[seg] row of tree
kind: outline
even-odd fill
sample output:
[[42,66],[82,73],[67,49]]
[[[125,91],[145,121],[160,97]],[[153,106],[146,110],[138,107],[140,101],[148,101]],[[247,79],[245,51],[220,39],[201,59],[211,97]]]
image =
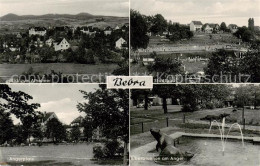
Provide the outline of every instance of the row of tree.
[[197,109],[202,108],[207,108],[211,107],[212,104],[217,103],[216,107],[220,107],[223,106],[223,103],[225,99],[226,99],[230,92],[230,87],[223,85],[206,85],[199,84],[195,85],[155,85],[153,89],[151,90],[132,90],[132,94],[131,98],[134,100],[139,99],[144,99],[145,103],[144,105],[144,109],[148,110],[148,105],[149,97],[156,95],[157,96],[161,98],[163,103],[162,108],[163,106],[164,113],[167,113],[167,99],[170,98],[173,100],[179,100],[180,102],[183,106],[182,110],[186,112],[199,110]]
[[183,39],[189,39],[193,37],[193,33],[190,30],[188,26],[184,25],[180,25],[177,23],[173,23],[170,21],[168,22],[161,14],[157,14],[153,16],[146,16],[141,14],[137,11],[133,10],[130,11],[131,27],[131,47],[135,50],[139,48],[146,48],[148,45],[149,41],[149,37],[146,33],[150,32],[155,35],[162,35],[164,31],[165,32],[168,32],[166,36],[169,40],[173,41],[177,41]]
[[260,86],[248,85],[244,86],[242,85],[238,87],[234,87],[227,85],[212,85],[194,84],[192,85],[155,85],[152,90],[132,90],[131,97],[134,100],[144,100],[144,109],[148,110],[149,101],[149,97],[157,96],[162,99],[162,107],[165,113],[167,113],[167,99],[171,98],[173,100],[179,100],[179,102],[182,106],[182,111],[187,112],[191,112],[207,108],[207,109],[220,108],[224,107],[226,101],[233,101],[233,106],[242,107],[250,105],[256,106],[255,107],[260,105]]

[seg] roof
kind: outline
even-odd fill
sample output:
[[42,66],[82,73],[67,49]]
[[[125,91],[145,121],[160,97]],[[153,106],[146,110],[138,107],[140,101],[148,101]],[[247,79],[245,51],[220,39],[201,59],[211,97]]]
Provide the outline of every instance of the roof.
[[65,38],[59,38],[54,42],[57,43],[58,45],[65,39],[67,41]]
[[71,124],[76,123],[82,123],[82,122],[84,118],[81,116],[78,117],[71,122]]
[[203,25],[201,21],[191,21],[195,24],[193,25]]
[[123,38],[121,37],[116,41],[123,40],[125,42],[127,41]]
[[45,31],[47,29],[44,27],[31,27],[28,29],[34,29],[36,31]]
[[106,32],[106,30],[110,30],[111,32],[112,28],[109,26],[104,29]]
[[53,112],[46,112],[48,113],[44,114],[43,121],[45,122],[48,118],[49,120],[49,117],[53,114],[55,113]]
[[215,27],[220,25],[212,23],[211,23],[207,23],[203,25],[204,29],[207,25],[211,28],[217,28]]
[[235,24],[229,24],[228,28],[229,27],[234,28],[235,27],[239,27]]

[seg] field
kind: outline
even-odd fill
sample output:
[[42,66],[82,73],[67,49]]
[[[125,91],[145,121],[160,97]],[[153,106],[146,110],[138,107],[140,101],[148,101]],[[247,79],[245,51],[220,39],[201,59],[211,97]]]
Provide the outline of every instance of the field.
[[175,42],[165,41],[161,41],[163,40],[159,37],[152,36],[150,39],[150,41],[148,47],[153,47],[162,45],[165,46],[169,46],[176,45],[174,46],[189,45],[205,45],[224,44],[236,44],[240,41],[230,33],[216,34],[212,34],[198,33],[193,35],[195,36],[189,40],[183,40]]
[[27,71],[32,67],[34,72],[38,72],[41,74],[50,74],[52,69],[53,70],[58,73],[59,71],[63,74],[86,74],[90,76],[93,75],[97,75],[101,74],[103,75],[107,74],[108,75],[112,73],[115,68],[119,67],[115,64],[100,64],[96,65],[84,64],[64,63],[42,63],[40,64],[0,64],[0,75],[2,80],[0,81],[4,82],[14,75],[20,75]]
[[[82,19],[62,18],[55,18],[35,19],[28,19],[16,21],[0,21],[0,34],[5,34],[17,32],[27,32],[29,28],[29,27],[36,26],[44,27],[49,28],[47,27],[64,26],[69,26],[73,27],[84,26],[94,26],[99,28],[103,28],[109,26],[113,27],[118,26],[116,25],[121,26],[125,24],[125,23],[129,23],[129,18],[123,17],[102,16],[95,16],[95,17],[87,19]],[[104,21],[96,21],[97,18],[104,18]]]
[[[12,165],[36,166],[48,165],[59,166],[77,166],[96,165],[96,161],[93,158],[93,143],[80,143],[82,144],[68,145],[51,145],[38,147],[38,146],[13,147],[0,147],[0,163],[6,163]],[[116,164],[114,163],[121,164],[122,160],[118,161],[110,160],[112,161],[105,161],[102,165]]]

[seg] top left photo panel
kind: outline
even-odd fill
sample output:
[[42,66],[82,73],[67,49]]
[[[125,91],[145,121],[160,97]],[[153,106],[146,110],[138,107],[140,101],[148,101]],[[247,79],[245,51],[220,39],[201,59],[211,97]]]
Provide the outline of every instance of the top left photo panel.
[[106,83],[106,76],[115,75],[129,75],[129,0],[44,0],[0,0],[0,83]]

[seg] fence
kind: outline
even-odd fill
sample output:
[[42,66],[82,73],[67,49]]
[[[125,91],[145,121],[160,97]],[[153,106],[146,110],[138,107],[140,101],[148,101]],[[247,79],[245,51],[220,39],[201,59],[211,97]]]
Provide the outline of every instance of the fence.
[[130,131],[131,129],[131,134],[137,134],[146,132],[150,131],[151,128],[163,128],[168,127],[175,126],[179,124],[182,124],[189,123],[189,122],[186,117],[184,113],[182,119],[171,119],[167,117],[165,118],[158,119],[151,121],[144,121],[132,124],[131,123]]

